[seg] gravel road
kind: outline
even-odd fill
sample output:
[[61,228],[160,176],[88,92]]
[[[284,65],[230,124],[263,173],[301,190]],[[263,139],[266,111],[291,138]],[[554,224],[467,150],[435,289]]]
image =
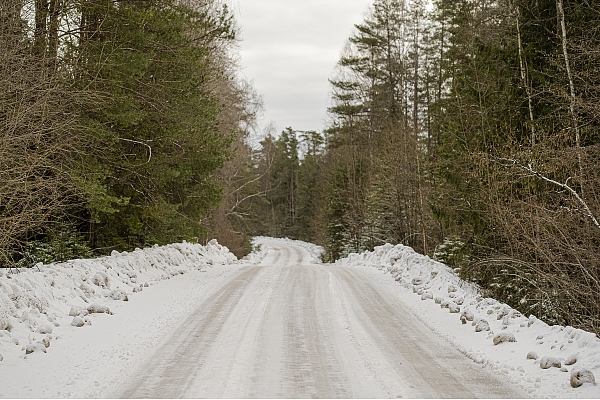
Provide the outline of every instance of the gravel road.
[[464,356],[421,324],[379,281],[385,277],[378,271],[369,272],[351,267],[311,264],[312,257],[304,247],[273,241],[260,265],[243,267],[221,286],[175,331],[136,374],[136,378],[121,395],[127,398],[445,398],[521,398],[525,395],[508,384],[500,381],[487,370]]

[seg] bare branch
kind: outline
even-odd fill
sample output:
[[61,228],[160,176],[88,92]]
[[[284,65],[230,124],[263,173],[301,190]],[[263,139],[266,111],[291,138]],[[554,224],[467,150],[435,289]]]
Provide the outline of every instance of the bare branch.
[[146,146],[148,149],[148,158],[146,162],[142,164],[139,165],[141,165],[149,163],[152,157],[152,148],[148,144],[135,140],[127,139],[119,137],[118,139],[122,141],[124,141],[139,144]]
[[535,176],[545,181],[553,184],[569,191],[579,202],[583,206],[588,217],[592,220],[596,227],[600,229],[600,224],[583,198],[573,188],[568,185],[568,181],[572,178],[570,177],[563,183],[557,181],[547,177],[543,175],[539,172],[534,170],[530,162],[527,166],[521,164],[513,159],[499,158],[499,160],[507,161],[520,168],[524,170],[529,172]]

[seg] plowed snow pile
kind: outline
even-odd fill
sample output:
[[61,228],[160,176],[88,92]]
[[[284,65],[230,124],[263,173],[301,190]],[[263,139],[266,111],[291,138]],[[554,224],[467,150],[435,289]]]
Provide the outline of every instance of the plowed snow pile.
[[[111,256],[86,260],[77,260],[48,265],[40,265],[28,270],[0,270],[0,362],[0,367],[19,358],[27,358],[30,353],[53,351],[51,345],[66,332],[92,324],[97,314],[112,314],[111,308],[119,302],[129,301],[131,296],[156,282],[192,271],[203,271],[210,266],[236,263],[237,259],[230,251],[213,240],[206,246],[186,242],[121,253],[114,251]],[[2,374],[0,369],[0,384]]]
[[475,285],[463,281],[448,267],[416,252],[411,247],[387,245],[376,247],[373,252],[353,254],[335,263],[341,265],[350,265],[360,268],[375,267],[392,276],[402,290],[395,290],[400,301],[409,307],[419,319],[440,336],[451,342],[468,357],[503,376],[509,381],[525,389],[532,397],[553,398],[600,398],[600,386],[591,383],[595,377],[600,378],[600,341],[595,334],[570,327],[550,326],[533,316],[525,316],[505,304],[490,298],[483,298]]

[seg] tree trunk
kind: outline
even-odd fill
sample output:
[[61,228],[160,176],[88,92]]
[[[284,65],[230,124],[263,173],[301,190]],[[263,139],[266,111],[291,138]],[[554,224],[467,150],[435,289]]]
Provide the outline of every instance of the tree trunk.
[[49,14],[50,18],[48,36],[48,55],[52,62],[55,62],[57,57],[58,51],[58,31],[60,12],[60,6],[61,8],[60,0],[50,0],[49,7]]
[[35,20],[34,43],[34,51],[36,55],[40,57],[44,57],[45,55],[47,43],[47,22],[49,11],[49,7],[48,0],[35,0]]
[[413,122],[415,145],[415,153],[417,168],[417,187],[419,199],[419,219],[421,227],[421,231],[423,248],[423,252],[425,255],[428,251],[426,230],[424,220],[424,199],[422,186],[421,167],[421,161],[419,155],[419,123],[418,119],[419,99],[418,81],[419,61],[419,43],[418,39],[420,34],[419,23],[420,23],[418,18],[416,16],[414,38],[414,52],[415,52],[413,92]]
[[536,139],[536,132],[534,124],[534,118],[532,102],[532,98],[531,89],[528,77],[526,60],[524,58],[524,54],[521,35],[520,22],[520,11],[517,6],[516,21],[518,44],[519,60],[521,76],[523,83],[525,87],[528,103],[529,116],[531,124],[531,146],[535,145]]
[[567,47],[567,36],[563,0],[557,0],[557,10],[558,18],[560,23],[562,48],[569,85],[570,93],[570,111],[572,116],[575,133],[575,143],[577,150],[578,161],[580,172],[580,180],[582,196],[584,196],[584,186],[582,182],[583,178],[583,169],[581,151],[581,139],[579,123],[576,108],[576,101],[577,101],[574,82],[573,79]]

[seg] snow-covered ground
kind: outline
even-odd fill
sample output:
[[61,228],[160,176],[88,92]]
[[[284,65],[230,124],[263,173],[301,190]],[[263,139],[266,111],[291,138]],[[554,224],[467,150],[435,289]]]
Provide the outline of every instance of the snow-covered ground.
[[444,338],[472,360],[498,373],[533,397],[540,398],[600,398],[600,387],[588,382],[574,389],[570,382],[572,378],[581,383],[589,380],[591,374],[600,379],[600,341],[595,334],[571,327],[551,326],[531,316],[525,316],[505,304],[490,298],[482,298],[477,287],[462,280],[448,267],[403,245],[392,246],[388,244],[377,248],[372,252],[353,254],[335,263],[339,265],[350,265],[356,268],[376,268],[390,274],[389,282],[399,301],[408,306],[415,316],[439,336]]
[[212,288],[241,266],[234,255],[214,240],[206,246],[183,243],[113,254],[107,257],[40,266],[29,270],[13,271],[0,270],[0,389],[0,398],[92,397],[108,397],[115,385],[131,377],[131,373],[139,363],[151,356],[156,347],[189,315]]
[[[321,249],[314,245],[286,239],[256,238],[257,251],[240,261],[224,247],[213,241],[206,246],[184,243],[114,254],[110,256],[91,260],[77,260],[18,271],[0,270],[0,398],[97,397],[113,397],[122,394],[116,389],[132,379],[136,369],[150,361],[158,347],[202,304],[219,288],[236,276],[244,266],[261,264],[267,255],[267,247],[278,243],[304,247],[312,257],[311,263],[317,262]],[[532,317],[521,315],[507,306],[492,299],[482,299],[476,287],[460,280],[451,269],[415,252],[407,247],[386,245],[369,252],[339,260],[336,265],[359,269],[371,276],[377,276],[382,290],[390,293],[432,331],[484,368],[492,370],[533,397],[550,398],[600,398],[600,387],[587,382],[575,389],[569,383],[574,370],[587,371],[600,378],[600,342],[594,334],[570,327],[550,326]],[[517,340],[494,344],[494,339]],[[584,382],[587,374],[581,373],[578,378]]]

